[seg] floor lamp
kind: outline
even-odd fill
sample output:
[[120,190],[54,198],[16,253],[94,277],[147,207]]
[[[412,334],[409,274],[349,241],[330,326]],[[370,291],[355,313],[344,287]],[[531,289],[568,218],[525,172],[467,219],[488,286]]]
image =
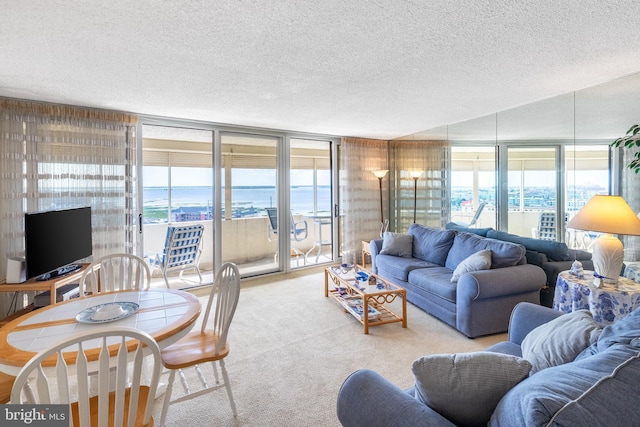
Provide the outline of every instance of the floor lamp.
[[382,180],[388,172],[388,170],[375,170],[371,172],[378,178],[379,182],[380,209],[381,227],[380,235],[381,237],[386,230],[388,225],[388,221],[385,225],[385,222],[383,212],[383,208],[382,185]]
[[412,173],[412,177],[414,181],[414,196],[413,217],[413,223],[416,223],[417,198],[417,182],[421,175],[422,175],[422,171],[413,171]]

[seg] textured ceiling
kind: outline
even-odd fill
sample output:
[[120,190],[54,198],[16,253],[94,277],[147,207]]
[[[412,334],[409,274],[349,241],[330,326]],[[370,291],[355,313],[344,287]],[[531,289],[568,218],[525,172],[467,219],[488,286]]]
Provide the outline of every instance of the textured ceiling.
[[428,1],[352,0],[206,1],[133,1],[3,0],[0,9],[0,96],[29,99],[213,122],[346,136],[393,138],[480,116],[590,86],[640,71],[640,2],[620,0],[513,1],[447,0]]

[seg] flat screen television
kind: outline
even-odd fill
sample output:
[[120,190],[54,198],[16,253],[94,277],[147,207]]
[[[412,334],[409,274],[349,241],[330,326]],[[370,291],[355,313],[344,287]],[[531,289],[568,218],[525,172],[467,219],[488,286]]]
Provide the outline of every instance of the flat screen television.
[[25,255],[27,279],[34,278],[46,280],[74,271],[80,267],[74,263],[92,255],[92,243],[91,210],[90,206],[78,208],[25,214]]

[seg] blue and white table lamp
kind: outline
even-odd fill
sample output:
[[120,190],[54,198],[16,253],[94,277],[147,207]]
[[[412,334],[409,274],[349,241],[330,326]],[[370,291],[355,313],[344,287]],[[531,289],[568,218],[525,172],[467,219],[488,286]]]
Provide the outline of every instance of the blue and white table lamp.
[[602,283],[616,284],[621,273],[624,256],[623,243],[613,234],[622,235],[640,235],[640,220],[636,214],[621,196],[595,195],[587,203],[575,216],[568,221],[567,228],[604,233],[594,241],[592,260],[594,267],[594,283],[597,287]]

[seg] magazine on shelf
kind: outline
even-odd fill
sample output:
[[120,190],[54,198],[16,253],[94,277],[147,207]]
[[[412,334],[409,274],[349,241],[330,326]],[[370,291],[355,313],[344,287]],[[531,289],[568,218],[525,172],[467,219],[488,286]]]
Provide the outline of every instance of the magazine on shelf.
[[[361,297],[357,295],[346,295],[341,298],[344,306],[350,311],[355,314],[362,319],[364,314],[364,305]],[[378,310],[373,307],[369,306],[368,309],[368,316],[369,320],[375,320],[379,317],[380,313]]]

